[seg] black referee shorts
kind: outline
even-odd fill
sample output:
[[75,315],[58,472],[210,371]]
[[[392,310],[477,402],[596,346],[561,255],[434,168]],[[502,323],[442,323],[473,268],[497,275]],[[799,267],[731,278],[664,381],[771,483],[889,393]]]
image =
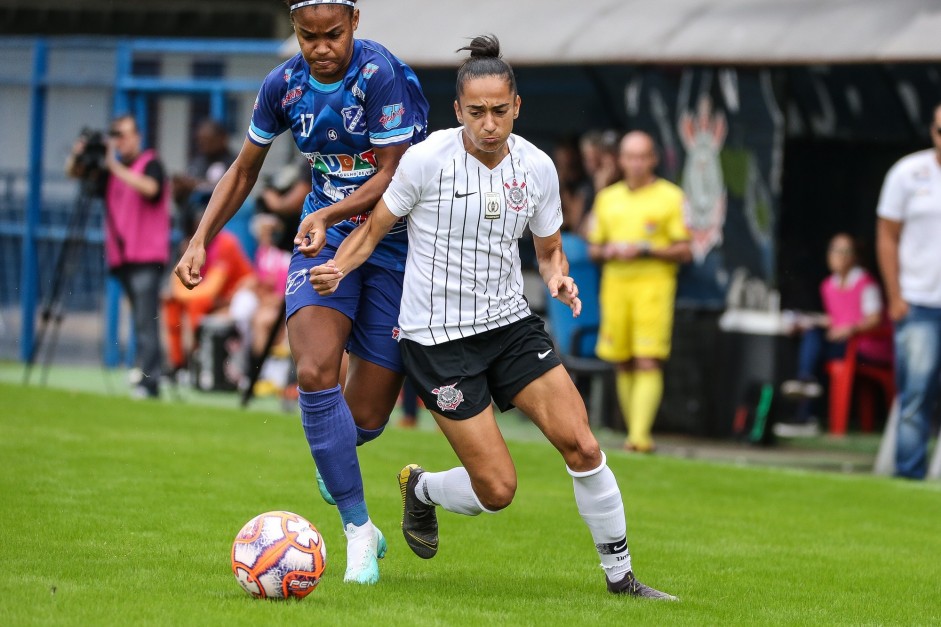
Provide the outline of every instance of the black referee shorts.
[[535,314],[508,325],[469,337],[436,345],[426,346],[404,339],[400,341],[400,348],[406,372],[414,383],[426,407],[451,419],[460,420],[476,416],[489,406],[492,400],[502,412],[513,407],[512,399],[530,383],[562,362],[554,350],[553,343],[545,328],[543,321]]

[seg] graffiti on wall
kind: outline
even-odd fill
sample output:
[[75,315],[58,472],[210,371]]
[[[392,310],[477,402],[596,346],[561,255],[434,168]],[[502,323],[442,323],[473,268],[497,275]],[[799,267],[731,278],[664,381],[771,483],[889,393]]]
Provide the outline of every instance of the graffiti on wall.
[[784,120],[772,90],[770,71],[702,68],[688,68],[674,74],[654,69],[638,70],[626,81],[624,102],[630,128],[644,129],[655,137],[662,151],[661,174],[681,185],[687,197],[687,222],[691,231],[694,263],[683,268],[679,277],[678,300],[690,306],[723,308],[732,274],[743,272],[772,286],[775,275],[775,226],[779,209]]
[[727,190],[723,179],[720,156],[727,134],[726,117],[720,112],[714,112],[711,98],[704,93],[699,99],[696,111],[682,111],[679,117],[678,130],[686,155],[682,178],[686,201],[686,217],[691,236],[692,254],[696,263],[701,263],[709,252],[722,241],[722,233],[725,222],[727,201]]

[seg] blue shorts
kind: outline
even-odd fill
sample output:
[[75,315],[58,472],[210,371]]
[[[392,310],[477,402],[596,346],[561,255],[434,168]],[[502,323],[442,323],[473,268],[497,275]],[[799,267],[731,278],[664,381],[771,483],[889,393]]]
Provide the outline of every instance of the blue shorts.
[[320,297],[309,282],[309,270],[334,258],[337,249],[327,244],[315,258],[309,258],[298,252],[293,253],[290,265],[285,296],[287,318],[305,306],[319,306],[331,308],[347,316],[353,323],[351,333],[346,346],[348,352],[363,359],[399,373],[404,372],[397,340],[398,334],[398,317],[400,306],[404,273],[367,263],[343,277],[335,294]]

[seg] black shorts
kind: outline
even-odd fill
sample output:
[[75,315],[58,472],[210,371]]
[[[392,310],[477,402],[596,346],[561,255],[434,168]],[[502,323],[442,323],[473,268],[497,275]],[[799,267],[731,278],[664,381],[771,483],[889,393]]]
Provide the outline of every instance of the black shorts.
[[530,383],[562,362],[554,350],[553,343],[545,328],[543,321],[535,314],[505,326],[469,337],[436,345],[426,346],[404,339],[399,342],[406,374],[412,379],[426,407],[448,418],[459,420],[476,416],[487,408],[492,400],[502,412],[513,407],[512,399]]

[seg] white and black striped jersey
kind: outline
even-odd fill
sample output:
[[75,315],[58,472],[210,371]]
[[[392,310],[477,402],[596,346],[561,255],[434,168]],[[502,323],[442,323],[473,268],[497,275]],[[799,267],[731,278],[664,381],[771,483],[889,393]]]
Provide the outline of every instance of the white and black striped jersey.
[[545,237],[557,232],[562,222],[557,172],[549,156],[521,137],[512,134],[508,141],[509,153],[493,171],[468,154],[463,145],[461,127],[432,133],[424,142],[411,146],[402,158],[383,199],[393,214],[408,217],[408,251],[399,321],[400,336],[424,345],[438,344],[478,334],[519,320],[531,314],[524,292],[517,242],[528,224],[533,234]]

